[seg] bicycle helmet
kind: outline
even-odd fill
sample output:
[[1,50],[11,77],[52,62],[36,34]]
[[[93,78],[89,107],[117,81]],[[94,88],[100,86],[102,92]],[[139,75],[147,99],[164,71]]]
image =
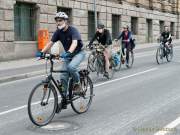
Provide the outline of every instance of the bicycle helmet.
[[127,25],[126,24],[123,28],[129,29],[129,26]]
[[54,19],[56,20],[58,18],[64,18],[62,19],[67,20],[69,18],[68,15],[64,12],[57,12]]
[[103,23],[99,23],[97,27],[99,29],[103,29],[105,27]]

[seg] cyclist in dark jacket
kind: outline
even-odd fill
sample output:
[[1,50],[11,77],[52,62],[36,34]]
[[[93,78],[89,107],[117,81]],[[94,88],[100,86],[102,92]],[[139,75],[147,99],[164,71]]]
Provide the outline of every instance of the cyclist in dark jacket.
[[91,40],[88,46],[91,48],[92,48],[92,44],[96,39],[101,45],[105,46],[104,54],[105,58],[106,65],[106,69],[105,69],[106,71],[104,75],[108,77],[109,75],[108,73],[110,64],[109,61],[110,54],[108,46],[112,44],[111,34],[110,34],[109,30],[105,29],[105,28],[104,24],[100,23],[99,25],[98,23],[97,30],[94,36]]
[[171,34],[168,27],[166,25],[164,28],[165,30],[161,33],[161,37],[164,43],[167,43],[168,41],[168,44],[171,44],[172,40]]

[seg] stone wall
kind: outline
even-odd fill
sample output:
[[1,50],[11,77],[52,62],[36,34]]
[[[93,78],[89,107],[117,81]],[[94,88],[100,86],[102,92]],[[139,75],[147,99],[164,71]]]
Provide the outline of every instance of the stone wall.
[[[37,29],[48,29],[51,36],[56,28],[54,20],[54,15],[57,11],[57,7],[63,7],[72,9],[72,24],[76,26],[81,34],[83,40],[85,43],[88,39],[88,11],[93,11],[94,9],[93,4],[93,0],[1,0],[0,3],[0,60],[12,59],[26,57],[32,57],[37,49],[37,42],[25,42],[27,41],[20,42],[14,41],[14,16],[13,7],[16,1],[32,3],[35,3],[38,9],[37,16]],[[155,42],[160,30],[159,27],[159,20],[164,21],[166,25],[170,26],[170,23],[174,21],[175,25],[176,35],[179,39],[180,34],[179,25],[179,19],[177,14],[171,13],[171,5],[166,2],[164,3],[166,11],[157,10],[161,8],[162,4],[159,0],[153,0],[152,6],[153,4],[153,10],[148,7],[149,3],[150,4],[148,0],[141,1],[141,5],[137,6],[138,0],[122,0],[122,4],[119,0],[96,0],[97,2],[96,9],[98,13],[98,19],[105,24],[108,29],[112,32],[112,14],[120,15],[121,19],[120,25],[120,31],[124,25],[129,25],[131,28],[131,17],[138,17],[138,34],[134,36],[138,39],[135,40],[140,43],[146,43],[146,38],[147,28],[146,19],[152,19],[152,41]],[[176,7],[176,11],[180,11],[177,5]],[[23,52],[23,56],[21,53],[19,52]],[[31,51],[26,51],[29,49]],[[178,5],[179,3],[175,3]]]

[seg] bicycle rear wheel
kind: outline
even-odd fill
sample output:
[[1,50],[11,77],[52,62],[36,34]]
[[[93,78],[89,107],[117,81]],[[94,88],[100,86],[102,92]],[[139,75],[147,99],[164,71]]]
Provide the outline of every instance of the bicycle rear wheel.
[[71,103],[72,108],[75,112],[79,114],[84,113],[88,110],[91,104],[93,97],[93,84],[90,78],[88,77],[90,76],[88,76],[84,78],[81,82],[83,93],[82,95],[74,96],[72,100],[74,100]]
[[33,123],[38,126],[43,126],[48,124],[53,118],[55,114],[57,108],[58,98],[57,93],[53,85],[41,82],[42,83],[37,84],[33,89],[30,94],[28,101],[28,113],[29,117],[32,122]]
[[134,61],[134,55],[133,51],[130,51],[129,54],[129,61],[127,65],[126,64],[127,68],[132,68]]
[[173,46],[172,45],[170,46],[168,51],[169,51],[166,56],[167,61],[170,62],[172,61],[173,57]]
[[164,58],[163,54],[164,56],[163,49],[160,47],[158,47],[156,54],[156,60],[158,64],[164,63],[163,62],[163,56]]

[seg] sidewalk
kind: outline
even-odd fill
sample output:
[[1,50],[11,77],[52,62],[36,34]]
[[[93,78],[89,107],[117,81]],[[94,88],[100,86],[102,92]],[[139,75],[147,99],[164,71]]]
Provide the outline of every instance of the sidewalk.
[[[46,61],[44,60],[40,60],[39,62],[37,58],[28,58],[30,59],[25,59],[9,61],[5,62],[0,62],[0,83],[2,83],[17,80],[31,77],[45,74],[45,69]],[[145,50],[154,49],[158,46],[158,43],[148,43],[144,44],[137,44],[135,50],[135,52],[137,52],[141,50]],[[174,46],[180,45],[180,40],[175,40],[172,42],[176,45]],[[58,62],[57,62],[55,63],[55,67],[57,67],[61,64]],[[87,63],[87,61],[86,61],[82,63],[82,66],[85,66]],[[49,68],[49,63],[48,66]]]

